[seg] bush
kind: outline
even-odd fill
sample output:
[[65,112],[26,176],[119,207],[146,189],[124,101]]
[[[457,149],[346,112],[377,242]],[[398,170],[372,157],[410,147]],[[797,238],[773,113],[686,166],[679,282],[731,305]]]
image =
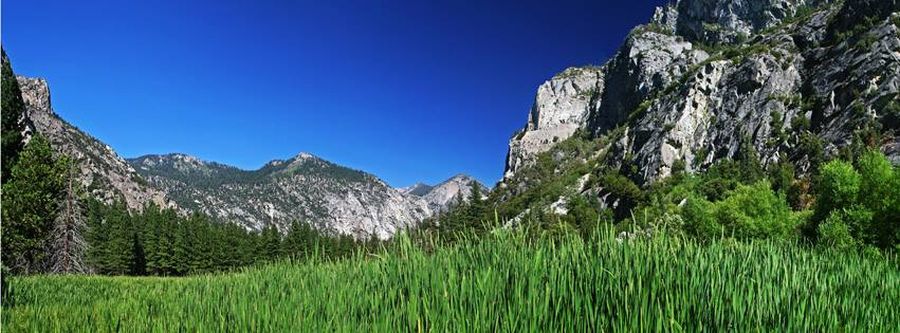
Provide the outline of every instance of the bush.
[[900,215],[898,211],[900,207],[900,178],[890,163],[883,154],[874,150],[869,150],[861,155],[858,162],[858,170],[861,177],[861,189],[858,196],[859,204],[866,206],[873,215],[871,225],[866,229],[862,231],[867,242],[878,245],[885,248],[890,247],[898,241],[896,235],[900,221]]
[[784,238],[788,236],[795,225],[793,215],[784,198],[772,191],[768,181],[761,181],[751,185],[741,185],[722,201],[716,204],[714,215],[718,223],[724,227],[726,232],[737,238]]
[[719,236],[722,231],[722,227],[718,224],[713,216],[715,205],[704,198],[700,197],[689,197],[682,209],[682,214],[685,221],[685,232],[689,235],[705,239],[711,239]]
[[716,202],[711,202],[699,197],[688,198],[682,209],[682,214],[685,219],[685,231],[690,235],[702,238],[716,237],[721,234],[741,239],[788,238],[797,224],[797,220],[783,196],[775,193],[772,189],[768,181],[761,181],[751,185],[738,185],[736,189],[727,193],[723,200]]
[[855,171],[849,163],[839,160],[835,160],[826,164],[821,168],[819,182],[817,189],[818,194],[816,208],[816,218],[821,221],[832,211],[844,207],[848,207],[857,201],[857,196],[860,189],[861,177],[859,173]]
[[622,218],[624,214],[631,210],[641,199],[643,194],[640,188],[630,179],[620,174],[612,172],[608,172],[599,177],[599,184],[615,198],[621,199],[619,206],[616,210],[616,214],[618,218]]
[[839,249],[848,249],[856,246],[856,242],[853,238],[850,233],[849,227],[843,222],[839,216],[833,214],[823,223],[818,226],[817,231],[819,239],[819,243],[823,245]]
[[818,224],[839,219],[848,227],[851,235],[864,244],[887,248],[895,247],[898,242],[898,225],[900,217],[900,179],[897,169],[893,167],[883,154],[874,150],[868,150],[860,155],[856,169],[849,163],[837,159],[822,166],[817,187],[818,196],[816,206],[816,211],[809,230],[814,228],[820,237]]

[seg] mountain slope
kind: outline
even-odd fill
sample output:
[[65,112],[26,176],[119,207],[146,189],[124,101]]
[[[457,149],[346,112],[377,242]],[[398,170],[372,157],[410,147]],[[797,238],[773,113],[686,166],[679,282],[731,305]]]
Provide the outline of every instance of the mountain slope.
[[446,211],[451,208],[457,198],[460,197],[464,200],[468,200],[471,196],[472,186],[477,183],[484,197],[489,192],[487,187],[480,183],[475,179],[467,175],[462,174],[458,174],[443,182],[434,186],[419,183],[410,187],[399,189],[405,194],[420,197],[427,203],[430,210],[435,213]]
[[900,150],[897,145],[900,80],[900,17],[897,0],[876,1],[852,0],[844,2],[771,0],[760,2],[698,0],[682,0],[658,9],[651,22],[634,29],[616,55],[602,66],[568,69],[540,87],[526,127],[511,140],[505,178],[510,180],[523,165],[534,164],[534,158],[580,130],[594,138],[609,136],[607,165],[635,167],[634,180],[642,185],[670,175],[674,165],[683,162],[688,171],[702,170],[717,160],[736,157],[743,142],[754,148],[764,166],[790,160],[804,171],[823,157],[814,150],[833,156],[851,145],[854,136],[878,132],[882,149],[896,162],[900,162]]
[[141,210],[149,201],[163,207],[173,206],[166,198],[164,193],[148,185],[134,169],[110,147],[80,130],[59,117],[52,109],[49,86],[45,80],[37,78],[29,78],[18,76],[17,80],[26,106],[26,121],[28,134],[36,132],[48,138],[56,151],[73,159],[79,167],[78,178],[93,197],[108,204],[122,200],[130,210]]
[[260,229],[268,225],[273,225],[284,231],[294,219],[310,222],[321,228],[335,233],[352,235],[359,238],[375,237],[387,238],[401,229],[412,226],[432,213],[426,203],[417,197],[404,195],[370,174],[337,165],[306,153],[302,153],[288,160],[274,160],[257,170],[244,170],[213,162],[207,162],[184,154],[148,155],[128,160],[154,186],[163,190],[182,207],[206,214],[222,221],[237,223],[251,229]]
[[[604,172],[617,172],[640,186],[647,186],[682,169],[690,173],[705,170],[718,161],[753,155],[766,167],[789,162],[800,176],[807,176],[826,158],[851,154],[862,144],[877,146],[896,164],[900,163],[900,146],[896,137],[900,132],[900,3],[896,0],[848,0],[844,2],[792,0],[738,1],[714,0],[681,0],[657,9],[650,23],[634,28],[616,54],[600,67],[568,68],[539,87],[526,126],[510,140],[505,175],[496,196],[517,206],[510,216],[532,207],[520,204],[529,201],[546,210],[576,193],[592,197],[612,207],[618,199],[595,180]],[[546,196],[541,201],[529,196]]]

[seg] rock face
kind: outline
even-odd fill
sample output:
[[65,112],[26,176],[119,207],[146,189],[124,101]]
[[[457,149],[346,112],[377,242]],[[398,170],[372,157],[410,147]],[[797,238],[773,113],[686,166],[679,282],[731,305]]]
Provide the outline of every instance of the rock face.
[[271,224],[284,231],[294,219],[307,221],[326,231],[362,238],[378,237],[384,240],[404,228],[411,227],[432,213],[423,199],[392,189],[375,176],[340,166],[306,153],[302,153],[288,160],[274,160],[257,170],[243,170],[227,165],[204,161],[184,154],[150,155],[128,160],[153,185],[163,190],[182,207],[206,214],[221,221],[239,224],[249,229],[258,230]]
[[[764,166],[788,159],[803,172],[808,170],[819,146],[824,155],[833,155],[852,142],[853,137],[874,131],[880,133],[882,150],[896,163],[900,160],[896,134],[900,133],[900,4],[895,0],[850,0],[842,2],[789,0],[740,1],[714,0],[681,0],[657,10],[651,23],[635,28],[617,54],[600,68],[583,69],[577,80],[563,73],[540,86],[528,125],[510,143],[507,179],[536,155],[580,129],[596,137],[611,136],[607,162],[612,165],[631,164],[637,171],[633,179],[642,185],[668,176],[677,162],[682,161],[688,171],[702,170],[718,159],[735,158],[744,143],[755,150]],[[588,98],[577,93],[590,90]],[[554,119],[547,124],[541,119]]]
[[401,189],[401,192],[421,198],[426,202],[430,210],[435,213],[446,211],[451,208],[454,203],[459,197],[463,200],[467,200],[471,197],[472,187],[476,182],[482,191],[482,196],[486,196],[488,192],[487,188],[475,179],[467,175],[459,174],[435,186],[431,186],[420,183],[407,188]]
[[417,183],[411,186],[402,188],[397,188],[401,193],[409,195],[422,196],[426,194],[433,189],[433,186],[428,185],[423,183]]
[[48,138],[57,153],[68,156],[74,160],[79,170],[78,178],[93,197],[108,204],[121,200],[132,210],[141,210],[149,201],[163,207],[172,206],[163,192],[148,186],[147,182],[122,158],[110,147],[61,119],[52,109],[49,86],[44,79],[17,77],[26,107],[26,115],[29,134],[36,132]]
[[509,152],[507,157],[505,178],[511,177],[519,167],[528,163],[538,153],[546,151],[556,143],[571,136],[583,125],[588,113],[587,107],[592,97],[603,88],[602,68],[586,68],[570,68],[550,79],[539,87],[526,127],[519,131],[509,143]]

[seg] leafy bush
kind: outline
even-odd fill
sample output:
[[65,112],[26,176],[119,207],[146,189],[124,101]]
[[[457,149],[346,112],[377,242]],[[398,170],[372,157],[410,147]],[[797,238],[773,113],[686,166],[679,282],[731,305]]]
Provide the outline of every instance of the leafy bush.
[[722,200],[713,202],[699,196],[689,196],[680,211],[685,219],[685,232],[693,236],[701,238],[715,238],[721,235],[744,239],[776,238],[781,239],[790,237],[799,219],[792,212],[783,195],[777,194],[772,190],[768,181],[761,181],[751,185],[738,185],[733,191],[728,191]]
[[834,160],[824,165],[820,170],[820,175],[818,187],[818,194],[816,210],[818,218],[823,219],[830,212],[836,209],[849,206],[857,201],[857,196],[860,189],[861,177],[851,164],[841,160]]
[[841,220],[839,216],[831,215],[824,223],[819,225],[817,229],[820,244],[839,249],[846,249],[854,247],[856,243],[850,233],[849,227]]
[[682,209],[682,214],[685,220],[685,232],[690,235],[704,239],[711,239],[721,235],[723,228],[717,222],[712,213],[715,211],[715,205],[704,198],[700,197],[689,197]]
[[864,244],[887,248],[895,247],[898,242],[898,223],[900,216],[900,182],[897,169],[893,167],[883,154],[874,150],[869,150],[860,155],[856,169],[848,162],[836,160],[822,166],[817,190],[818,195],[815,215],[812,222],[821,241],[822,234],[818,224],[840,221],[848,227],[851,236]]
[[796,224],[785,199],[772,191],[768,181],[762,181],[749,186],[741,185],[722,201],[715,204],[714,216],[718,223],[724,227],[726,232],[737,238],[786,238]]

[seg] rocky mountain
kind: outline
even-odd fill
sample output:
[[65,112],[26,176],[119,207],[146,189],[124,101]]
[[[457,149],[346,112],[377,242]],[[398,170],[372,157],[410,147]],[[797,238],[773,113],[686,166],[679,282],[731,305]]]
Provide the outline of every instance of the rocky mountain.
[[52,109],[50,91],[47,81],[37,78],[28,78],[19,76],[17,79],[26,108],[25,122],[27,125],[26,142],[35,132],[47,137],[56,151],[73,159],[78,167],[78,178],[92,196],[108,204],[118,201],[124,202],[130,210],[139,210],[151,201],[163,207],[172,206],[163,192],[152,187],[121,157],[110,147],[60,118]]
[[468,175],[458,174],[443,182],[434,186],[419,183],[409,187],[400,189],[402,193],[421,198],[426,202],[430,210],[435,213],[448,210],[454,203],[458,196],[467,201],[471,197],[472,187],[477,183],[482,192],[483,197],[489,192],[487,187]]
[[361,238],[375,237],[387,238],[401,229],[410,227],[431,214],[428,204],[420,198],[395,190],[373,175],[334,164],[307,153],[303,153],[286,160],[273,160],[257,170],[244,170],[182,154],[150,155],[128,160],[152,185],[163,190],[183,208],[203,213],[221,221],[237,223],[249,229],[260,229],[270,224],[284,231],[294,219],[310,222],[322,229],[341,234],[346,234]]
[[895,163],[900,163],[900,147],[897,139],[900,114],[900,4],[897,0],[857,0],[835,1],[797,0],[679,0],[657,9],[649,23],[634,28],[616,54],[600,67],[569,68],[540,86],[526,126],[510,140],[503,187],[519,188],[527,180],[520,175],[522,168],[535,165],[537,157],[578,133],[604,143],[596,154],[602,156],[602,166],[634,170],[627,175],[640,186],[669,176],[677,166],[691,172],[705,169],[719,159],[735,158],[743,147],[753,147],[764,167],[788,160],[805,173],[817,162],[851,148],[854,140],[875,141]]
[[435,187],[422,183],[417,183],[408,187],[398,188],[401,193],[409,195],[422,196],[426,194]]

